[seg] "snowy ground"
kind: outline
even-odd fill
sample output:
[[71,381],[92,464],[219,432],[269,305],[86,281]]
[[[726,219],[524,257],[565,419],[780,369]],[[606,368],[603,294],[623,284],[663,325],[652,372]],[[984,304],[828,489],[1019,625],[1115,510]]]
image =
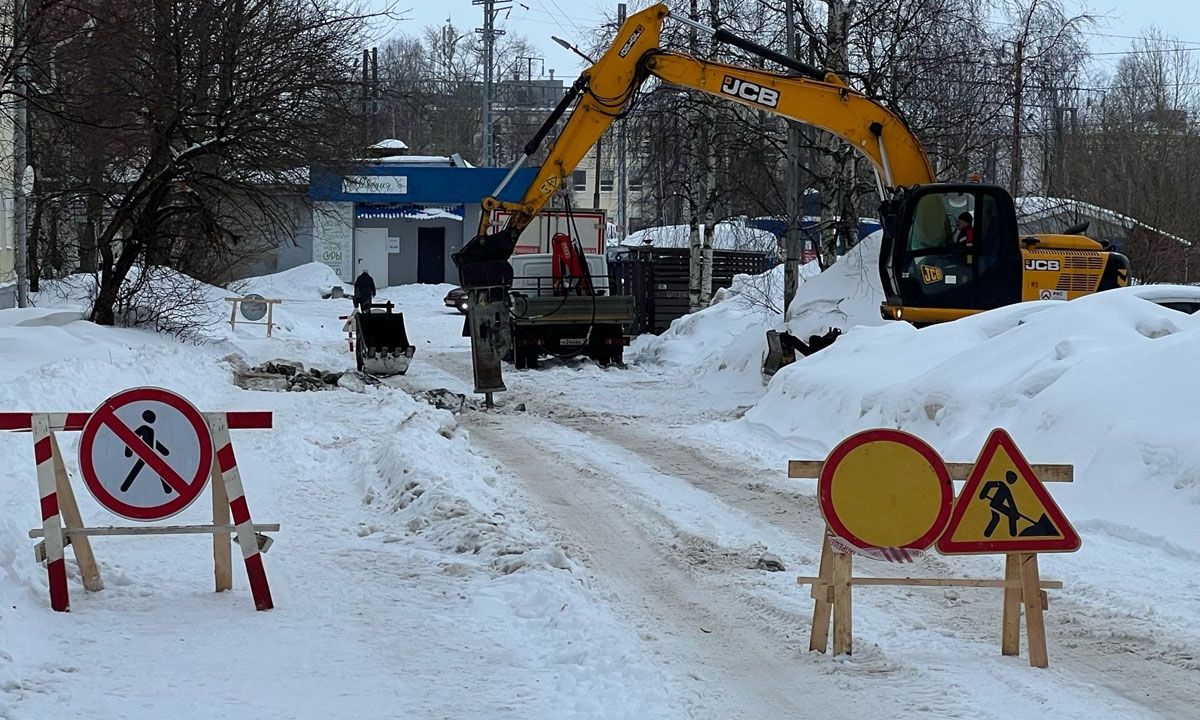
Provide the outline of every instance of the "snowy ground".
[[[277,339],[249,326],[202,345],[178,344],[141,331],[102,329],[49,309],[0,312],[0,409],[88,410],[118,389],[146,383],[179,390],[203,409],[273,409],[276,429],[234,435],[254,520],[284,524],[265,562],[278,608],[256,614],[238,567],[233,594],[212,594],[207,538],[95,539],[107,588],[86,595],[71,564],[72,613],[52,614],[26,531],[39,524],[29,435],[0,436],[6,453],[0,549],[0,717],[485,718],[1193,718],[1200,695],[1200,531],[1196,531],[1200,460],[1187,427],[1200,393],[1192,368],[1200,322],[1119,293],[1066,304],[1037,303],[919,332],[897,325],[854,329],[827,351],[782,370],[765,388],[758,376],[762,331],[779,321],[744,289],[656,338],[639,339],[624,371],[575,362],[507,375],[499,411],[450,414],[413,399],[426,389],[470,390],[470,357],[459,314],[440,305],[448,285],[385,290],[403,309],[417,353],[408,375],[367,393],[253,393],[234,388],[224,356],[238,352],[254,363],[280,356],[335,370],[352,364],[338,318],[350,301],[316,299],[328,279],[311,269],[253,283],[249,291],[285,296]],[[842,436],[872,426],[902,427],[930,440],[949,461],[970,461],[990,428],[1005,425],[1033,462],[1075,462],[1078,481],[1051,489],[1085,539],[1081,553],[1044,559],[1043,575],[1064,580],[1047,613],[1051,668],[1042,672],[999,654],[999,595],[993,590],[863,588],[855,594],[855,655],[837,659],[806,653],[812,601],[794,578],[815,572],[822,527],[812,482],[786,479],[786,459],[823,457]],[[997,559],[933,557],[910,569],[860,562],[862,573],[950,575],[999,573]],[[816,309],[840,284],[826,272],[800,300]],[[108,517],[77,484],[85,520],[109,525]],[[787,572],[756,571],[754,562],[766,549],[783,559]],[[205,498],[177,519],[202,522]],[[77,436],[62,436],[72,473]]]

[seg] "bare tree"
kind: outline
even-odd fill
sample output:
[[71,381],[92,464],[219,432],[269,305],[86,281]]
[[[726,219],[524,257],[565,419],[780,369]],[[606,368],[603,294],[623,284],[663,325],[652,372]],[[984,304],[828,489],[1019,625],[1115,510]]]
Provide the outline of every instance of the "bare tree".
[[1200,176],[1200,69],[1190,48],[1154,28],[1132,43],[1133,52],[1122,58],[1102,94],[1079,110],[1077,121],[1065,139],[1064,187],[1068,195],[1119,213],[1127,234],[1125,250],[1131,259],[1135,277],[1142,282],[1191,281],[1197,252],[1180,240],[1197,241],[1195,230],[1200,213],[1191,196]]
[[142,286],[129,280],[135,267],[167,265],[206,279],[228,278],[228,269],[251,249],[260,249],[274,230],[282,230],[303,190],[309,166],[338,166],[353,157],[363,138],[353,130],[360,123],[354,109],[353,48],[360,46],[367,16],[337,0],[113,0],[88,4],[90,32],[74,41],[70,52],[45,61],[64,82],[50,82],[42,100],[47,115],[60,123],[71,164],[45,183],[46,197],[78,206],[95,234],[84,233],[80,249],[81,264],[89,265],[94,251],[99,279],[91,320],[110,325]]

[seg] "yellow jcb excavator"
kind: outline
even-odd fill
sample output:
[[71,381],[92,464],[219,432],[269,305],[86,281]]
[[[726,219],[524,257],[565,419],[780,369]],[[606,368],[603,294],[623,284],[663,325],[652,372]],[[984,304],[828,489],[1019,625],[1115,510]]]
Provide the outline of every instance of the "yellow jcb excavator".
[[[650,76],[835,133],[870,161],[876,172],[883,236],[878,268],[885,296],[882,317],[922,325],[957,319],[974,313],[1022,301],[1042,299],[1066,300],[1128,283],[1129,261],[1098,242],[1076,234],[1020,236],[1013,199],[1002,187],[977,183],[938,183],[922,145],[901,120],[886,107],[847,86],[839,77],[732,34],[674,15],[661,3],[629,17],[619,30],[613,44],[593,66],[584,71],[525,148],[525,154],[491,196],[483,199],[479,233],[455,256],[464,288],[509,285],[512,273],[507,263],[520,233],[571,176],[572,171],[609,126],[628,109],[636,93]],[[662,26],[668,18],[711,34],[716,41],[735,46],[788,69],[786,74],[710,61],[659,48]],[[520,203],[500,202],[495,198],[573,104],[573,111]],[[512,212],[503,230],[490,235],[491,213],[499,208]]]

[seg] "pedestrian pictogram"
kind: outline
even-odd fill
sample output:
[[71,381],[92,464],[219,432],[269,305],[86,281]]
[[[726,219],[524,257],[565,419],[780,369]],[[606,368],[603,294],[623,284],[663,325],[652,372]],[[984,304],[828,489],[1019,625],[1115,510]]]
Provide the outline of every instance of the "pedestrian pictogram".
[[159,388],[134,388],[117,394],[105,401],[86,421],[80,441],[80,467],[86,486],[98,503],[119,516],[132,520],[151,521],[168,518],[188,507],[203,491],[209,478],[213,455],[212,437],[204,417],[187,400],[176,394]]
[[823,514],[834,536],[855,548],[891,561],[910,561],[912,555],[931,546],[946,526],[950,516],[953,489],[947,467],[935,450],[917,437],[898,430],[876,429],[858,433],[839,444],[824,463],[818,482],[818,499]]
[[1080,548],[1080,538],[1029,465],[1007,432],[997,428],[989,436],[956,502],[947,527],[936,547],[942,554],[1070,552]]

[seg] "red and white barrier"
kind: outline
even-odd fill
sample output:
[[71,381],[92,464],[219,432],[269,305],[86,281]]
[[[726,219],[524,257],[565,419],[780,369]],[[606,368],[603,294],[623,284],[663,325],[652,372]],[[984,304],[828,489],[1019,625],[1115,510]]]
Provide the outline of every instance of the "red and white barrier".
[[32,415],[31,420],[43,529],[51,606],[53,610],[63,612],[69,611],[69,600],[64,552],[65,548],[53,460],[53,448],[51,440],[50,419],[47,415]]
[[229,434],[229,424],[222,414],[209,417],[209,424],[216,450],[216,461],[223,479],[233,523],[236,527],[238,541],[241,548],[251,590],[257,610],[266,610],[274,608],[257,539]]
[[[235,530],[245,563],[248,580],[257,611],[274,608],[261,555],[271,542],[259,547],[259,532],[278,531],[278,524],[253,524],[247,503],[241,475],[237,466],[229,431],[233,429],[270,429],[273,423],[272,412],[232,412],[204,413],[200,428],[207,424],[214,453],[211,463],[214,520],[212,525],[84,527],[54,436],[55,431],[83,431],[92,416],[105,410],[107,403],[94,413],[52,413],[0,412],[0,431],[32,432],[42,520],[42,527],[29,532],[31,538],[44,537],[44,552],[49,582],[50,605],[54,611],[69,612],[69,598],[64,547],[71,544],[87,588],[99,591],[103,586],[87,538],[98,535],[210,534],[214,536],[214,567],[217,592],[231,589],[229,533]],[[134,433],[121,439],[136,457],[155,452],[149,445],[135,447],[129,443],[146,442]],[[143,471],[157,473],[156,463],[147,463]],[[202,486],[196,485],[197,492],[202,492]],[[234,525],[228,525],[231,514]]]

